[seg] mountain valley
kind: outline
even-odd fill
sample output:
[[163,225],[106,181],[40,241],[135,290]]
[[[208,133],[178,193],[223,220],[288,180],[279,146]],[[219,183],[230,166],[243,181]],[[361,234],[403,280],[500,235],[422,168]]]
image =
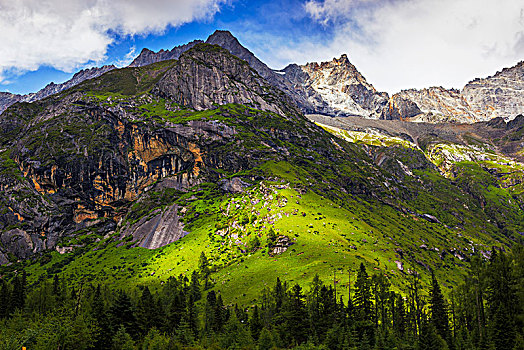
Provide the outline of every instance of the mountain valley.
[[229,32],[217,31],[205,41],[197,40],[161,53],[144,49],[128,68],[106,66],[77,73],[72,80],[29,96],[0,94],[0,189],[0,275],[12,280],[23,269],[29,286],[44,286],[57,275],[66,276],[72,286],[81,291],[85,283],[123,289],[141,285],[160,289],[177,275],[189,276],[200,268],[203,255],[209,265],[209,289],[221,294],[225,304],[256,305],[261,290],[279,278],[305,287],[315,276],[334,283],[336,296],[347,299],[353,274],[362,266],[386,277],[394,291],[408,294],[415,275],[428,287],[435,275],[446,294],[464,282],[470,261],[491,259],[494,249],[507,252],[521,245],[524,232],[524,122],[522,96],[522,62],[493,76],[468,83],[462,91],[439,88],[403,91],[392,96],[374,89],[344,55],[330,62],[290,65],[282,70],[272,70],[245,48]]

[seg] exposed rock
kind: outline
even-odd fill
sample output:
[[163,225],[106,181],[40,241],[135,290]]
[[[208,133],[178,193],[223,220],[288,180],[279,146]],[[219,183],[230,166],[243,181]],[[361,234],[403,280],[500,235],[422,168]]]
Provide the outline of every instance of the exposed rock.
[[269,254],[272,256],[281,254],[285,252],[288,248],[290,246],[294,244],[295,243],[291,241],[289,237],[281,235],[282,236],[278,236],[277,240],[274,246],[270,252]]
[[9,261],[3,252],[0,251],[0,266],[3,265],[9,264]]
[[524,113],[524,61],[522,61],[510,68],[506,68],[492,76],[481,79],[475,79],[471,81],[462,89],[461,94],[467,102],[479,120],[489,120],[498,117],[506,119],[513,119],[516,115]]
[[453,89],[449,90],[441,87],[433,87],[425,89],[419,90],[414,89],[404,90],[399,93],[393,95],[389,103],[390,107],[388,111],[392,118],[397,116],[401,119],[418,122],[429,122],[433,123],[442,122],[450,122],[469,123],[479,121],[479,119],[473,112],[468,104],[458,91]]
[[178,63],[166,72],[152,92],[162,97],[171,99],[175,102],[197,110],[213,109],[218,104],[235,103],[249,105],[259,109],[284,114],[278,100],[268,98],[268,89],[272,89],[262,77],[245,62],[229,54],[221,47],[208,44],[198,44],[190,50],[181,55]]
[[428,214],[423,214],[420,216],[430,222],[435,223],[440,223],[440,222],[435,216]]
[[295,88],[299,94],[305,94],[306,99],[314,106],[314,113],[336,116],[345,116],[352,115],[375,119],[384,117],[384,110],[389,98],[386,93],[380,93],[370,84],[366,80],[350,62],[346,54],[329,62],[315,63],[309,63],[303,66],[291,65],[287,67],[282,71],[287,79],[293,83]]
[[234,178],[228,179],[221,179],[219,183],[221,187],[221,189],[227,192],[234,193],[239,193],[243,192],[245,188],[251,186],[247,183],[241,180],[241,178],[235,177]]
[[1,238],[1,242],[4,247],[10,252],[14,254],[18,258],[27,258],[31,253],[33,249],[33,243],[29,234],[24,231],[20,229],[13,229],[2,233]]
[[509,120],[524,112],[524,98],[522,92],[524,88],[524,61],[510,68],[506,68],[492,76],[483,79],[478,78],[471,81],[460,91],[453,89],[447,89],[440,87],[432,87],[427,89],[417,90],[413,89],[405,90],[393,95],[390,100],[388,113],[392,118],[398,116],[402,119],[419,122],[426,122],[435,123],[444,122],[471,123],[499,118]]
[[58,93],[75,86],[87,80],[98,77],[107,72],[117,68],[113,65],[107,65],[100,67],[95,67],[82,70],[76,73],[72,78],[65,82],[60,84],[56,84],[52,82],[37,92],[25,95],[16,95],[0,92],[0,114],[10,106],[17,102],[34,102]]
[[72,78],[61,84],[56,84],[52,82],[42,89],[35,93],[26,95],[23,97],[22,101],[27,102],[32,102],[40,100],[75,86],[87,80],[95,78],[100,76],[107,72],[108,72],[113,70],[117,68],[113,65],[107,65],[100,67],[94,67],[82,70],[74,74]]
[[124,229],[122,234],[124,237],[132,235],[133,239],[137,241],[139,246],[150,249],[155,249],[176,241],[185,236],[187,232],[183,230],[184,226],[180,221],[178,214],[178,206],[173,204],[162,212],[159,212],[151,218],[149,217],[145,217],[135,224]]
[[23,95],[14,94],[6,92],[0,92],[0,114],[6,109],[13,104],[23,99]]
[[154,52],[146,48],[143,49],[139,55],[133,61],[128,67],[139,67],[166,60],[174,59],[178,59],[182,53],[190,49],[194,46],[199,43],[203,43],[203,40],[195,40],[186,44],[174,47],[170,50],[161,50],[157,52]]

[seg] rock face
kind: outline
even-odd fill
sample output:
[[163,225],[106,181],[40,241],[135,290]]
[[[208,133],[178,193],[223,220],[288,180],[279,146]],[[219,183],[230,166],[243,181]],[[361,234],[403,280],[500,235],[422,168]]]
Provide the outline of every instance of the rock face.
[[433,87],[425,89],[419,90],[414,89],[404,90],[392,96],[389,102],[389,107],[387,113],[394,119],[398,118],[403,120],[419,122],[431,122],[435,123],[442,122],[449,122],[470,123],[479,121],[478,117],[472,110],[464,98],[458,90],[450,90],[440,87]]
[[[2,257],[8,252],[21,259],[44,249],[53,249],[62,238],[86,227],[98,226],[98,232],[109,233],[115,230],[119,219],[118,208],[142,197],[145,192],[172,189],[182,191],[203,181],[220,181],[220,174],[207,169],[221,169],[233,173],[253,167],[261,156],[248,157],[240,150],[232,151],[244,142],[236,137],[240,131],[217,120],[206,120],[204,113],[194,120],[172,121],[171,116],[182,109],[185,114],[194,114],[203,109],[215,110],[221,104],[238,103],[237,110],[223,110],[219,118],[228,118],[232,115],[248,113],[254,118],[264,111],[281,114],[285,118],[298,118],[299,111],[285,95],[277,91],[245,62],[214,45],[199,44],[175,61],[138,68],[133,67],[112,71],[96,79],[84,82],[62,94],[29,104],[17,104],[6,110],[0,117],[0,233]],[[175,205],[137,223],[124,231],[145,247],[154,248],[171,242],[185,235]],[[224,191],[241,191],[246,184],[238,179],[225,184]],[[108,91],[128,94],[119,100],[104,96]],[[163,114],[147,115],[145,107],[155,105]],[[259,132],[281,135],[279,131],[270,125]],[[291,132],[279,136],[284,140],[301,138]],[[269,142],[277,153],[290,154],[280,150],[274,142]],[[257,108],[257,113],[246,106]]]
[[[271,86],[283,92],[306,114],[319,114],[331,116],[356,116],[372,119],[398,119],[415,122],[439,123],[443,122],[464,123],[474,123],[500,117],[506,119],[510,119],[524,112],[524,100],[522,92],[524,88],[524,61],[511,68],[506,68],[490,77],[472,80],[461,91],[436,87],[419,90],[414,89],[404,90],[390,97],[384,92],[378,92],[361,74],[345,55],[327,62],[311,63],[304,65],[291,64],[280,71],[271,69],[246,48],[228,31],[217,30],[204,41],[208,44],[220,46],[247,63],[255,72]],[[94,78],[114,69],[114,65],[80,71],[70,80],[62,84],[51,83],[39,92],[22,96],[8,93],[0,93],[0,113],[16,102],[34,102],[77,85],[86,80]],[[170,50],[151,51],[145,48],[128,67],[141,67],[158,62],[182,58],[184,53],[197,45],[205,43],[201,40],[196,40],[184,45],[177,46]],[[219,95],[222,101],[246,101],[252,95],[246,95],[241,98],[232,98],[238,92],[215,91],[216,84],[224,86],[224,81],[201,81],[199,88],[207,87],[208,92],[212,90],[217,96],[205,98],[201,101],[190,101],[203,110],[209,107],[209,102]],[[229,81],[233,87],[235,81]],[[194,80],[188,85],[194,85]]]
[[145,217],[134,225],[123,230],[123,237],[131,235],[137,242],[138,246],[150,249],[155,249],[176,241],[188,234],[183,230],[184,226],[180,221],[178,214],[178,206],[174,203],[164,211],[159,210],[153,218]]
[[75,86],[84,81],[98,77],[103,74],[116,68],[113,64],[100,67],[94,67],[89,69],[85,69],[78,72],[69,80],[60,84],[56,84],[52,82],[38,92],[25,95],[16,95],[0,92],[0,113],[1,113],[10,106],[17,102],[34,102],[55,94]]
[[196,40],[186,44],[177,46],[170,50],[161,50],[158,52],[154,52],[146,48],[144,48],[138,56],[134,60],[128,67],[139,67],[162,61],[166,60],[175,59],[179,59],[180,55],[190,49],[197,44],[204,42],[201,40]]
[[315,105],[310,102],[307,97],[307,92],[300,88],[295,87],[293,83],[284,76],[282,72],[276,71],[270,68],[256,57],[253,53],[240,44],[238,40],[228,31],[216,30],[206,41],[205,43],[217,45],[224,48],[237,57],[245,61],[263,78],[272,86],[282,91],[292,99],[296,105],[300,107],[302,111],[313,113],[315,110]]
[[303,66],[291,65],[284,69],[285,77],[292,82],[300,94],[305,94],[306,99],[314,106],[314,113],[336,116],[359,116],[374,119],[384,118],[384,110],[389,98],[387,93],[380,93],[370,84],[366,80],[350,62],[346,54],[329,62],[315,63],[309,63]]
[[0,114],[7,108],[11,105],[22,100],[23,96],[22,95],[7,93],[9,92],[0,92]]
[[470,105],[472,110],[480,120],[489,120],[498,117],[506,119],[513,119],[516,115],[524,113],[524,60],[511,68],[505,68],[493,76],[482,79],[476,79],[470,82],[462,89],[461,94],[465,100]]
[[217,104],[236,103],[250,105],[258,109],[284,114],[282,109],[278,107],[277,97],[271,101],[267,98],[267,91],[271,88],[263,78],[246,63],[235,56],[231,56],[227,51],[217,45],[199,44],[189,53],[182,54],[177,65],[168,71],[158,83],[153,92],[162,97],[170,99],[179,104],[198,110],[212,109]]
[[392,96],[390,100],[388,114],[393,118],[397,116],[401,119],[410,121],[435,123],[440,122],[472,123],[491,120],[498,117],[509,120],[520,114],[524,113],[524,62],[520,62],[513,67],[504,69],[493,76],[481,79],[477,78],[470,82],[460,91],[452,89],[448,90],[441,87],[435,87],[419,90],[404,90]]

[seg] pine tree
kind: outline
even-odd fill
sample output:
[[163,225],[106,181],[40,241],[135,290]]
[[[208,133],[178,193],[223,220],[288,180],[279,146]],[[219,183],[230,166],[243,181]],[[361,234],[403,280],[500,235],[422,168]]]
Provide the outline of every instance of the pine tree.
[[198,275],[197,271],[193,271],[192,276],[191,274],[190,291],[191,297],[194,303],[201,299],[201,292],[199,275]]
[[490,260],[488,282],[488,296],[489,326],[492,340],[496,350],[508,349],[512,349],[514,345],[516,335],[515,322],[516,322],[514,313],[519,304],[514,289],[515,285],[514,276],[513,277],[511,262],[504,253],[498,252],[494,249]]
[[24,283],[25,278],[24,278],[19,274],[14,277],[13,283],[13,289],[11,295],[11,310],[23,310],[25,303],[26,295],[26,291]]
[[374,319],[371,286],[371,282],[364,265],[361,263],[355,284],[354,300],[354,304],[357,332],[359,336],[360,347],[364,348],[368,348],[373,345],[375,334],[375,329],[373,319]]
[[449,321],[447,307],[445,300],[437,280],[433,272],[432,273],[432,283],[430,293],[431,322],[434,326],[439,336],[447,342],[448,346],[451,344],[451,335],[449,325]]
[[204,310],[204,330],[206,333],[215,332],[217,331],[216,314],[217,301],[215,292],[210,290],[207,294],[205,307]]
[[358,319],[362,321],[367,321],[371,322],[373,319],[373,308],[371,288],[371,282],[367,273],[365,267],[363,263],[361,263],[360,268],[355,285],[354,302],[354,306]]
[[224,349],[244,349],[250,347],[248,346],[254,342],[246,328],[237,318],[234,311],[224,327],[224,332],[221,340],[221,344]]
[[108,316],[106,311],[105,304],[101,292],[100,285],[98,285],[93,296],[92,309],[92,315],[97,327],[97,330],[95,342],[95,349],[106,349],[110,344],[111,339],[110,334],[110,326]]
[[122,290],[120,290],[117,295],[117,297],[112,306],[110,312],[112,326],[120,328],[120,324],[124,326],[127,333],[129,333],[133,338],[137,333],[137,323],[132,302],[129,296]]
[[166,330],[170,333],[174,333],[176,329],[180,326],[182,318],[184,314],[186,309],[186,305],[185,298],[180,291],[176,291],[169,305],[166,320]]
[[261,350],[270,350],[274,348],[276,346],[273,335],[268,329],[264,327],[261,331],[260,334],[257,344],[258,344],[258,349]]
[[307,314],[305,306],[305,297],[302,292],[302,288],[297,284],[295,284],[290,291],[286,301],[284,314],[286,335],[292,340],[294,340],[298,345],[306,341],[308,337],[307,332],[307,328],[302,325],[302,323],[307,321]]
[[9,301],[11,298],[11,294],[9,289],[9,285],[2,279],[0,281],[0,319],[2,319],[8,317],[9,313]]
[[223,297],[219,294],[217,298],[215,313],[216,330],[217,332],[221,332],[223,328],[223,326],[227,321],[229,317],[229,315],[228,311],[224,306],[222,298]]
[[126,332],[126,327],[125,329],[124,325],[120,325],[118,329],[113,338],[111,350],[134,350],[134,342],[131,336]]
[[447,344],[437,332],[433,323],[424,318],[421,321],[421,327],[418,341],[417,346],[417,350],[448,350]]
[[260,315],[258,307],[258,305],[255,305],[252,316],[251,317],[249,321],[250,332],[253,339],[256,341],[258,340],[261,332],[263,328],[263,324]]
[[152,295],[147,285],[143,290],[139,301],[136,310],[137,321],[142,334],[147,334],[151,328],[158,326],[157,321],[159,310],[157,310],[156,304]]
[[204,252],[201,252],[201,254],[199,260],[199,269],[201,278],[204,282],[204,290],[206,290],[210,287],[209,284],[209,276],[211,272],[209,265],[209,262]]

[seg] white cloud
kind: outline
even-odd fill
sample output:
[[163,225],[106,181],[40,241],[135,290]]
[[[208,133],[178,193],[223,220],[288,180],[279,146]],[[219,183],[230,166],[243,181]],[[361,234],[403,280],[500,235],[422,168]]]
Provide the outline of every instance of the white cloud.
[[42,65],[46,65],[69,72],[89,61],[101,61],[105,57],[107,46],[113,42],[112,32],[124,35],[132,35],[161,32],[168,26],[176,26],[195,20],[208,18],[216,13],[224,0],[66,0],[0,0],[0,83],[7,71],[22,71],[35,70]]
[[312,19],[324,25],[333,25],[334,37],[328,43],[303,41],[290,48],[281,47],[277,58],[281,61],[297,61],[325,60],[347,52],[350,59],[356,66],[377,89],[393,92],[412,87],[418,88],[436,85],[460,88],[471,79],[490,75],[505,67],[511,66],[524,59],[524,2],[519,0],[328,0],[310,0],[304,7]]
[[126,67],[130,64],[132,63],[136,56],[136,48],[134,45],[127,54],[121,59],[117,60],[113,62],[114,65],[119,68],[122,67]]

